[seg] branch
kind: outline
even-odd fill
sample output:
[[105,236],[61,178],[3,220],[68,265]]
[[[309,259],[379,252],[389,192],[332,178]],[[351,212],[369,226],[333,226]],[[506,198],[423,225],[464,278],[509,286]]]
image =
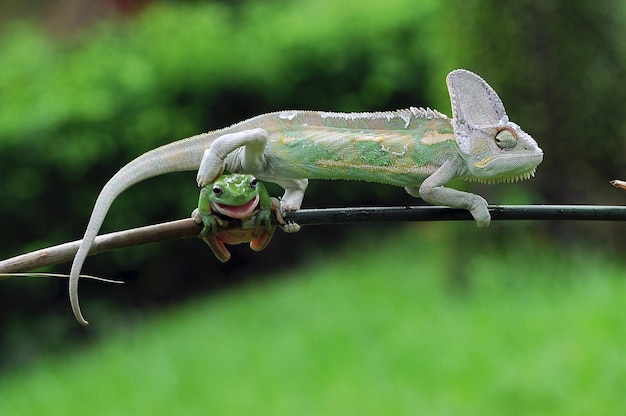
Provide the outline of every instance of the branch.
[[[97,236],[89,253],[90,256],[100,253],[138,245],[196,237],[203,228],[190,219],[185,219],[131,229]],[[0,273],[10,273],[23,272],[72,260],[82,240],[77,240],[24,254],[0,261]]]
[[[284,217],[289,221],[293,221],[302,226],[375,222],[432,221],[474,220],[467,210],[433,206],[408,206],[406,207],[373,207],[351,208],[305,209],[289,213]],[[626,206],[538,205],[519,205],[513,206],[497,205],[488,207],[493,220],[576,220],[599,221],[626,221]],[[198,225],[190,218],[106,234],[97,237],[89,254],[91,255],[131,246],[196,237],[202,229],[202,225]],[[0,273],[11,273],[27,271],[72,260],[80,244],[79,240],[28,253],[0,261]],[[274,217],[273,224],[279,225]]]

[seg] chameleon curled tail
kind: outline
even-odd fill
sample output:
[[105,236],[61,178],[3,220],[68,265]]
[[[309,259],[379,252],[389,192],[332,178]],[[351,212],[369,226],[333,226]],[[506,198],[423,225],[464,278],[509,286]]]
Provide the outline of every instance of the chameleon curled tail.
[[101,227],[105,217],[113,201],[125,190],[137,183],[149,178],[171,172],[197,169],[203,150],[202,144],[204,137],[200,135],[188,139],[163,146],[145,153],[129,163],[117,172],[105,185],[98,196],[83,238],[71,266],[69,284],[69,292],[72,309],[77,321],[83,325],[88,325],[82,314],[78,299],[78,278],[84,262],[92,248],[95,239]]

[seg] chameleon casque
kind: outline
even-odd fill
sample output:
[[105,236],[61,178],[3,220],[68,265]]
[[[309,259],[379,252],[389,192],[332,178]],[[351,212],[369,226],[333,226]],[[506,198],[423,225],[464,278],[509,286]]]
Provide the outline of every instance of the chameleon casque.
[[146,152],[124,166],[104,186],[97,199],[84,236],[71,268],[69,287],[70,300],[75,317],[83,326],[88,324],[83,317],[78,303],[78,276],[111,204],[119,194],[131,186],[148,178],[176,171],[198,170],[197,183],[201,187],[210,183],[224,172],[252,174],[260,180],[278,183],[285,191],[279,205],[282,212],[296,210],[300,208],[309,179],[330,179],[359,180],[402,186],[410,195],[418,197],[431,204],[468,209],[479,227],[489,226],[490,216],[485,199],[478,195],[445,187],[446,182],[456,178],[489,183],[510,182],[530,178],[543,159],[543,153],[531,136],[509,120],[502,102],[495,91],[479,76],[467,70],[454,70],[446,78],[452,109],[452,119],[432,109],[416,108],[385,112],[363,113],[348,113],[301,111],[284,111],[264,114],[225,128],[183,139]]
[[[204,227],[199,236],[206,242],[220,261],[225,262],[229,260],[231,256],[224,244],[237,244],[249,242],[251,250],[260,251],[265,248],[274,234],[275,228],[271,224],[271,212],[278,209],[278,201],[270,196],[262,183],[257,180],[254,176],[246,174],[231,174],[221,176],[201,189],[197,209],[192,213],[192,217],[196,223],[203,223]],[[232,221],[237,222],[238,227],[225,230],[217,228],[229,226]]]

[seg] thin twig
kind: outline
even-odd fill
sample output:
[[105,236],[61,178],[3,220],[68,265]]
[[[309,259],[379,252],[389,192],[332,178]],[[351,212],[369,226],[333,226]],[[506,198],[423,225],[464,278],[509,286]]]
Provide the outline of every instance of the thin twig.
[[626,190],[626,181],[620,180],[613,180],[609,182],[614,186],[619,189]]
[[[0,280],[6,279],[19,278],[60,278],[64,279],[69,278],[69,274],[51,273],[24,272],[26,273],[0,273]],[[78,276],[82,279],[94,280],[106,283],[119,284],[124,284],[123,281],[116,280],[81,274]]]
[[[374,207],[352,208],[306,209],[288,213],[285,217],[286,220],[295,222],[302,226],[375,222],[432,221],[473,220],[467,210],[432,206],[408,206],[406,207]],[[600,221],[626,221],[626,206],[540,205],[501,205],[488,207],[493,220],[577,220]],[[175,221],[132,229],[98,236],[93,245],[90,255],[132,246],[196,237],[203,227],[189,218]],[[12,273],[28,271],[51,265],[70,261],[77,251],[80,240],[28,253],[0,261],[0,273]],[[273,218],[273,224],[278,225],[277,219]]]

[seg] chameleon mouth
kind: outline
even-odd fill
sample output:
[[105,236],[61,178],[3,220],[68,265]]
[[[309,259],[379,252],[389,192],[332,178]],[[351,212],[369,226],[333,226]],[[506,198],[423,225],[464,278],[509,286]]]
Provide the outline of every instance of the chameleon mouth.
[[244,204],[240,205],[230,205],[218,203],[214,203],[214,209],[219,213],[226,216],[237,219],[243,219],[247,218],[251,216],[255,210],[259,202],[259,196],[257,195],[252,199]]
[[527,172],[516,175],[507,176],[492,178],[476,178],[474,177],[469,179],[470,182],[477,182],[487,184],[491,184],[512,183],[524,180],[529,179],[535,176],[536,168],[534,168]]

